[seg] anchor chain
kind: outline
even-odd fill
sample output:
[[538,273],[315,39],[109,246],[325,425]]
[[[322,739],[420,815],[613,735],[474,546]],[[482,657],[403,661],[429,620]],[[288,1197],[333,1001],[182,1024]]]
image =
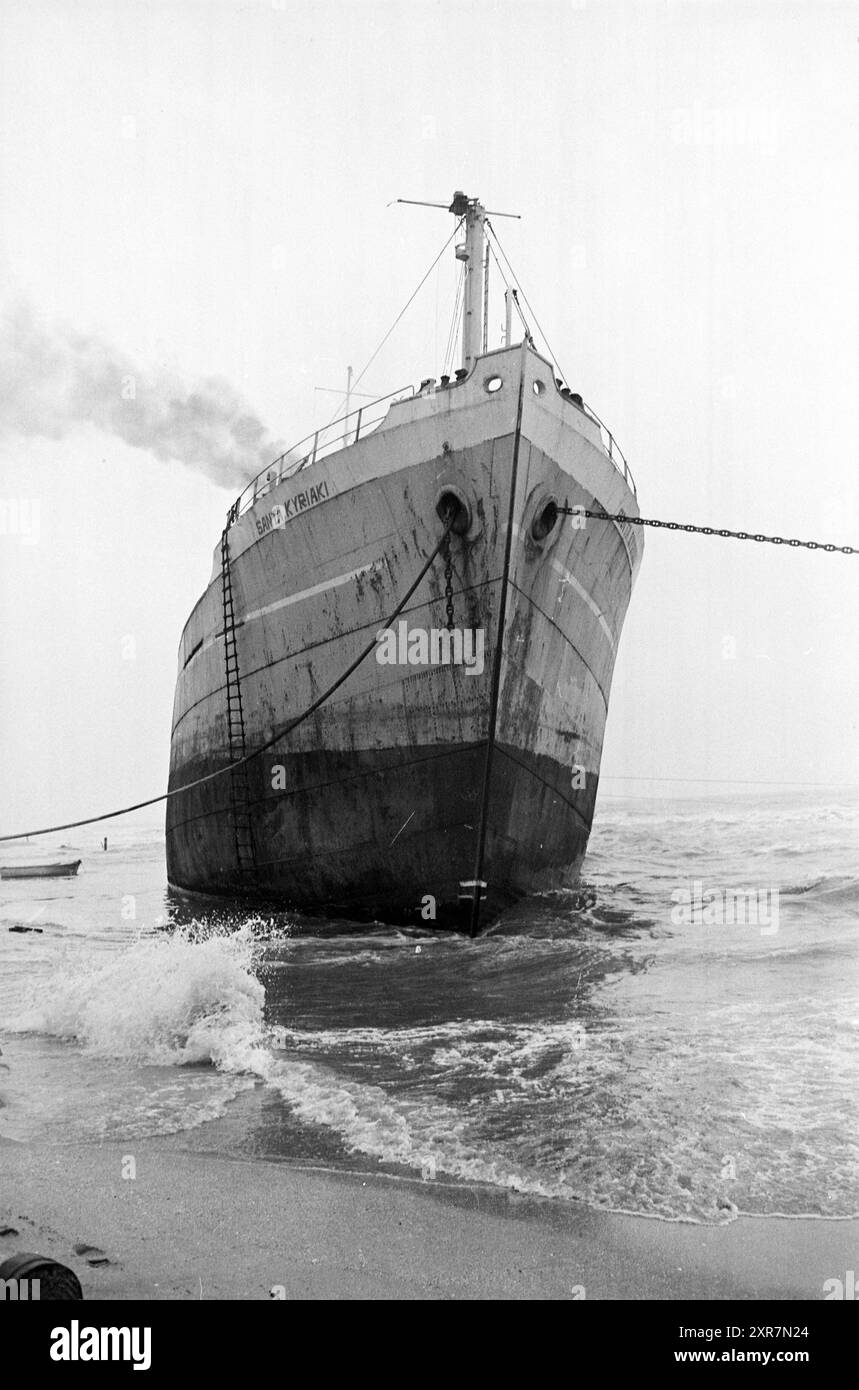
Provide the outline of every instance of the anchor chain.
[[859,554],[859,549],[848,545],[840,546],[834,544],[803,540],[728,529],[632,516],[621,513],[615,514],[578,507],[557,507],[559,513],[634,525],[651,527],[689,533],[790,546],[824,551],[830,553]]
[[444,569],[446,610],[447,619],[446,626],[448,631],[453,631],[454,627],[453,586],[452,580],[453,572],[451,548],[451,535],[452,525],[455,513],[451,507],[445,512],[445,524],[447,528],[445,537],[444,552],[445,565]]

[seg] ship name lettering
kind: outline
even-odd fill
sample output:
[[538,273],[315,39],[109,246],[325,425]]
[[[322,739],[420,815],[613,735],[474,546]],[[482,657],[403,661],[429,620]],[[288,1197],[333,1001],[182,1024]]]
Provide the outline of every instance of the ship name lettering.
[[330,498],[328,480],[324,480],[277,504],[271,511],[256,519],[256,527],[258,536],[262,537],[274,529],[281,529],[285,523],[304,511],[309,509]]

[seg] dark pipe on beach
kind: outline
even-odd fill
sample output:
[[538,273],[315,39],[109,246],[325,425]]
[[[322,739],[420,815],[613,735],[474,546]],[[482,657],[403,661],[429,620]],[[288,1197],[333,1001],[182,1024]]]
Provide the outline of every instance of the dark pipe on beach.
[[[0,1266],[0,1292],[5,1300],[9,1300],[9,1284],[15,1284],[17,1300],[62,1301],[82,1301],[84,1297],[82,1287],[76,1275],[71,1269],[48,1258],[29,1252],[22,1252],[7,1259]],[[38,1290],[31,1293],[32,1286],[38,1282]]]

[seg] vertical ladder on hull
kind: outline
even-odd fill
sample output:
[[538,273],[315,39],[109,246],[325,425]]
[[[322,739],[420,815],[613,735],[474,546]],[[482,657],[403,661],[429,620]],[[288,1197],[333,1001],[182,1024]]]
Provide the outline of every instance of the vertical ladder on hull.
[[[222,534],[221,546],[224,637],[228,736],[231,763],[246,756],[245,730],[236,637],[228,533],[228,526]],[[250,811],[250,798],[247,765],[243,764],[232,772],[230,780],[237,865],[242,882],[252,885],[256,882],[256,858]]]

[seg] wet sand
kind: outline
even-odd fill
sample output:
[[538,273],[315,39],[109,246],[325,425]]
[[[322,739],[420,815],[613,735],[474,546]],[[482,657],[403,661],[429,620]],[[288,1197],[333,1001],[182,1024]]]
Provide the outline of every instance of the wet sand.
[[718,1228],[611,1214],[492,1191],[381,1177],[363,1177],[189,1151],[178,1137],[100,1146],[35,1146],[0,1140],[0,1259],[24,1249],[52,1256],[76,1270],[88,1299],[565,1299],[822,1299],[824,1282],[856,1267],[859,1250],[859,1220],[742,1218]]

